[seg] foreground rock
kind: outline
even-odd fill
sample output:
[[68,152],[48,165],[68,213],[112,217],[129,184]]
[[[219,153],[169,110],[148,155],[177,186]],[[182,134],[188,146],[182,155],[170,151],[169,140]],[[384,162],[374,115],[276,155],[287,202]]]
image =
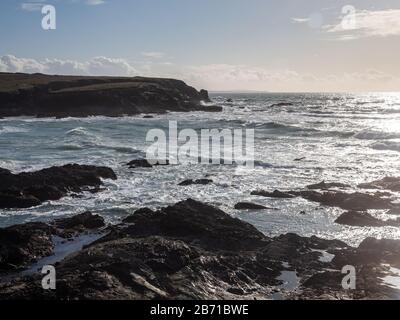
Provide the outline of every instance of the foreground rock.
[[44,257],[51,256],[54,252],[54,244],[53,237],[58,236],[66,239],[79,234],[88,230],[98,229],[104,226],[104,220],[100,216],[88,212],[69,218],[60,219],[48,224],[49,223],[36,222],[13,226],[6,228],[0,229],[0,273],[24,268]]
[[105,167],[101,167],[72,164],[59,167],[53,167],[34,172],[25,172],[17,174],[13,174],[8,170],[0,168],[0,208],[26,208],[39,205],[44,201],[53,200],[58,200],[69,193],[72,192],[78,193],[86,190],[94,192],[98,191],[100,186],[103,184],[101,178],[106,179],[118,179],[112,169]]
[[[382,283],[381,277],[389,272],[388,267],[382,267],[380,263],[398,264],[400,260],[400,241],[370,240],[362,242],[359,248],[352,248],[338,240],[325,240],[314,237],[307,238],[289,234],[273,238],[266,237],[249,224],[230,216],[218,209],[193,200],[187,200],[157,211],[144,208],[137,211],[121,224],[110,228],[110,233],[74,255],[68,257],[57,265],[57,290],[42,290],[41,285],[41,275],[27,277],[0,284],[0,299],[194,299],[270,299],[278,296],[282,298],[326,298],[330,299],[347,298],[387,298],[398,293]],[[356,290],[345,291],[341,286],[342,279],[341,268],[352,263],[361,274]],[[299,279],[295,289],[287,290],[281,278],[283,272],[295,274]]]
[[191,111],[221,111],[221,107],[213,106],[205,106],[202,102],[210,102],[208,92],[203,89],[199,92],[182,81],[170,79],[135,77],[131,78],[125,77],[94,77],[72,76],[53,76],[41,74],[22,74],[0,73],[0,117],[19,116],[54,117],[83,117],[100,115],[107,116],[114,116],[133,115],[143,113],[164,113],[168,111],[186,112]]

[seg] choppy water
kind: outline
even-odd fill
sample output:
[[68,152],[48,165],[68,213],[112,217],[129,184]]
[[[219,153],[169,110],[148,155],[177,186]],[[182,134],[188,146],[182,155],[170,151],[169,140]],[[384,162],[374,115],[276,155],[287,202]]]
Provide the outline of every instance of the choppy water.
[[[112,167],[120,178],[116,181],[106,181],[107,191],[96,194],[86,194],[81,198],[66,197],[58,201],[52,201],[35,208],[18,210],[0,210],[0,226],[35,220],[45,220],[60,216],[70,215],[88,210],[101,214],[109,221],[115,221],[142,206],[157,207],[168,205],[189,197],[214,204],[234,215],[254,224],[267,235],[276,235],[288,232],[294,232],[303,235],[317,235],[328,238],[338,238],[354,244],[369,236],[393,238],[400,237],[400,228],[353,228],[336,225],[332,222],[343,211],[339,209],[322,207],[302,199],[286,200],[249,196],[253,189],[293,189],[324,180],[337,181],[354,185],[388,175],[399,176],[400,152],[400,94],[213,94],[213,100],[225,106],[223,113],[174,113],[156,116],[152,119],[144,119],[140,116],[119,118],[96,117],[79,119],[48,119],[16,118],[0,119],[0,166],[14,172],[35,170],[55,165],[70,163],[103,165]],[[237,170],[236,166],[196,165],[184,165],[161,167],[150,169],[128,169],[124,164],[133,159],[143,156],[149,144],[145,142],[146,133],[153,128],[167,129],[169,120],[178,121],[179,128],[201,129],[206,128],[254,128],[256,168],[252,170]],[[232,208],[238,201],[250,201],[280,209],[279,211],[237,211]],[[182,187],[176,185],[183,180],[204,178],[206,175],[217,183],[211,185]],[[269,108],[271,104],[290,101],[293,105]],[[226,103],[227,98],[234,99],[232,104]],[[306,157],[302,162],[293,160]]]

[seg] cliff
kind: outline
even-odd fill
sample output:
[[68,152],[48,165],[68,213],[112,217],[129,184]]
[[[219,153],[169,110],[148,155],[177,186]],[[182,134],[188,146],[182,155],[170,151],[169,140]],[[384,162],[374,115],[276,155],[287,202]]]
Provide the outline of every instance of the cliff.
[[99,77],[77,76],[59,76],[39,74],[0,73],[0,117],[17,116],[58,117],[81,117],[101,115],[106,116],[112,116],[133,115],[143,113],[164,113],[168,111],[186,112],[191,111],[221,111],[221,107],[213,106],[205,106],[203,102],[210,102],[207,90],[198,91],[179,80],[159,78],[130,77]]

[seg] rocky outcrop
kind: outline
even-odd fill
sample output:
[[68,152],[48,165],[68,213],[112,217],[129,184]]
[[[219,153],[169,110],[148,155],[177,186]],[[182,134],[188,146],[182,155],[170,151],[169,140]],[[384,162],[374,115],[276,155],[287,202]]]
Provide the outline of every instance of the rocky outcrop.
[[210,102],[207,90],[198,91],[179,80],[170,79],[135,77],[131,78],[125,77],[98,77],[54,76],[39,74],[22,74],[0,73],[0,117],[18,116],[55,117],[83,117],[100,115],[107,116],[114,116],[133,115],[143,113],[164,113],[168,111],[186,112],[191,111],[221,111],[221,107],[204,105],[203,102]]
[[[353,248],[340,241],[320,239],[314,236],[308,238],[292,234],[288,234],[273,238],[265,236],[249,224],[234,218],[214,207],[192,200],[187,200],[157,211],[143,208],[126,218],[124,223],[111,227],[109,234],[91,244],[77,253],[68,257],[56,265],[57,277],[57,290],[43,290],[40,285],[41,275],[34,275],[0,284],[0,299],[180,299],[271,299],[275,297],[296,299],[385,298],[395,296],[398,292],[383,283],[382,278],[391,271],[381,263],[399,265],[400,241],[367,239],[357,248]],[[344,290],[341,284],[344,276],[341,272],[343,266],[351,264],[357,269],[357,286],[355,290]],[[286,273],[293,273],[299,279],[294,289],[287,289],[282,277]]]
[[309,185],[308,184],[307,189],[314,190],[318,189],[323,190],[327,190],[333,188],[350,188],[350,185],[345,184],[341,183],[331,182],[333,183],[327,183],[324,181],[321,182],[316,184]]
[[26,208],[38,205],[45,201],[52,200],[57,200],[71,192],[78,193],[82,191],[87,190],[94,192],[98,191],[100,186],[103,184],[101,178],[106,179],[115,179],[117,178],[112,169],[105,167],[100,167],[84,165],[71,164],[58,167],[53,167],[34,172],[23,172],[18,174],[14,174],[5,169],[0,169],[0,208]]

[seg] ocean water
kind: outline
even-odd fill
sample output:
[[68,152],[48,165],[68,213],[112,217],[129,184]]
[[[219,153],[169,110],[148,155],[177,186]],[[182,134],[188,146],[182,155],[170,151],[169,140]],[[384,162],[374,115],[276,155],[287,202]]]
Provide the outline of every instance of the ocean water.
[[[108,190],[95,194],[84,193],[80,198],[70,196],[57,201],[49,201],[38,207],[23,209],[0,210],[0,227],[28,221],[47,220],[57,217],[73,215],[88,210],[103,215],[109,223],[114,223],[141,207],[159,208],[187,198],[192,198],[216,205],[230,214],[253,224],[260,230],[270,236],[291,232],[306,236],[315,235],[326,238],[336,238],[355,245],[368,236],[391,238],[400,238],[400,229],[392,227],[380,228],[356,228],[337,225],[333,222],[344,210],[326,207],[299,198],[287,200],[251,196],[250,192],[256,189],[275,190],[295,190],[323,180],[347,183],[352,185],[388,176],[399,176],[400,154],[400,94],[391,93],[349,94],[215,94],[211,98],[225,109],[220,113],[195,112],[191,113],[171,113],[144,120],[143,116],[115,118],[99,117],[55,119],[46,118],[40,119],[23,117],[0,119],[0,166],[16,172],[37,170],[42,168],[69,163],[104,165],[113,168],[119,177],[118,181],[104,181]],[[156,167],[151,169],[129,169],[125,164],[131,160],[143,157],[149,144],[144,140],[148,131],[157,128],[167,130],[170,120],[177,121],[179,129],[255,129],[255,168],[251,170],[239,170],[237,166],[227,165],[184,165]],[[280,210],[248,211],[233,210],[234,205],[240,201],[250,201]],[[205,177],[212,179],[215,183],[204,186],[179,187],[178,183],[186,179],[197,179]],[[270,107],[274,103],[286,102],[292,105]],[[376,211],[371,213],[390,218],[382,212]],[[293,160],[305,157],[301,162]]]

